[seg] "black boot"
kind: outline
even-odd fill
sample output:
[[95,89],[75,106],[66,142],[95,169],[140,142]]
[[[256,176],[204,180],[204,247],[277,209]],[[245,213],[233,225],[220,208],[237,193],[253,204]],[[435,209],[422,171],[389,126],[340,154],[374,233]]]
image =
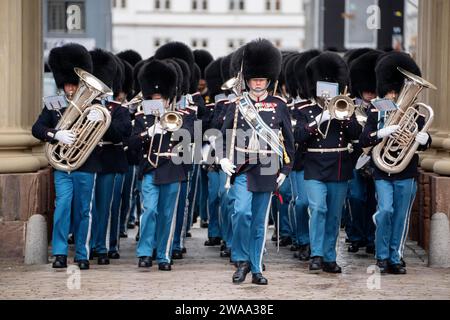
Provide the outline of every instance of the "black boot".
[[108,258],[111,259],[115,260],[120,259],[120,254],[117,252],[109,252],[108,254]]
[[160,263],[159,266],[159,270],[162,271],[171,271],[171,264],[169,263]]
[[371,245],[367,245],[365,251],[368,254],[374,255],[375,253],[375,247],[372,243]]
[[99,254],[98,261],[98,265],[109,265],[110,263],[110,261],[107,254]]
[[125,232],[120,232],[119,237],[122,238],[128,238],[128,234]]
[[340,266],[335,262],[323,262],[323,271],[329,273],[342,273],[342,270]]
[[53,262],[52,267],[56,269],[62,269],[67,268],[67,256],[63,255],[56,255],[55,257],[55,261]]
[[400,264],[392,264],[394,265],[389,265],[388,269],[388,273],[393,274],[399,275],[402,274],[402,275],[407,273],[406,268],[404,267]]
[[183,259],[183,256],[181,251],[177,250],[173,250],[172,255],[172,259],[174,260],[178,260]]
[[205,220],[201,220],[200,227],[203,228],[208,228],[208,224],[209,225],[207,221]]
[[220,252],[220,257],[227,258],[227,257],[231,257],[231,250],[229,248],[225,248],[224,250]]
[[139,257],[139,261],[138,266],[140,268],[148,268],[152,267],[152,258],[148,256],[143,256],[145,257]]
[[281,247],[285,247],[292,244],[292,239],[288,236],[284,237],[280,237],[280,239],[279,246]]
[[77,262],[78,264],[78,268],[79,266],[80,270],[88,270],[90,268],[90,264],[88,260],[81,260]]
[[184,249],[183,247],[181,252],[184,254],[188,253],[187,252],[187,250],[184,246]]
[[68,244],[71,245],[75,244],[74,234],[73,236],[73,234],[69,234],[68,239]]
[[237,270],[234,274],[232,279],[234,284],[239,284],[245,281],[247,275],[250,271],[250,266],[248,262],[240,262],[239,261]]
[[310,245],[308,244],[304,245],[302,245],[299,247],[298,258],[300,261],[309,261],[310,257]]
[[252,282],[253,284],[262,285],[266,285],[268,284],[268,280],[260,273],[257,273],[252,275]]
[[348,252],[355,253],[357,253],[359,250],[359,242],[357,241],[352,241],[348,247]]
[[217,246],[221,244],[221,238],[219,237],[211,237],[203,244],[206,246]]
[[380,269],[379,270],[380,274],[386,274],[388,269],[388,260],[377,260],[376,266]]
[[312,257],[312,259],[309,266],[309,271],[312,273],[319,273],[322,271],[323,265],[322,260],[324,259],[321,257]]

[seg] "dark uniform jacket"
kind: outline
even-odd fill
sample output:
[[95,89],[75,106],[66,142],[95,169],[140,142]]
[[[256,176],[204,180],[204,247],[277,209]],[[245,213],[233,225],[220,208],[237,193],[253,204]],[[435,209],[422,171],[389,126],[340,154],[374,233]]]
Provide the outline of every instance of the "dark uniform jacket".
[[[154,173],[154,184],[159,185],[185,181],[187,180],[186,171],[183,164],[179,165],[174,164],[170,157],[159,157],[158,165],[156,169],[148,162],[148,155],[150,151],[152,161],[156,162],[156,157],[155,153],[158,152],[159,143],[161,136],[160,134],[155,135],[153,143],[152,150],[149,151],[152,138],[146,134],[148,129],[152,127],[155,122],[155,116],[148,116],[143,113],[137,113],[135,119],[135,124],[132,136],[129,140],[129,144],[132,148],[136,148],[140,149],[140,159],[139,178],[142,179],[145,174]],[[166,132],[163,136],[160,153],[172,153],[174,148],[180,141],[172,141],[172,132]],[[183,115],[183,128],[189,131],[192,138],[193,134],[193,125],[195,114],[190,113]]]
[[[247,153],[243,154],[241,151],[235,150],[234,164],[237,164],[236,175],[247,174],[248,184],[248,190],[252,192],[274,192],[277,188],[276,179],[277,181],[277,173],[267,175],[268,171],[275,171],[288,175],[292,169],[294,154],[294,140],[289,112],[285,102],[279,98],[271,96],[267,96],[267,98],[261,101],[252,101],[255,106],[259,111],[259,114],[263,120],[271,129],[276,131],[281,130],[284,140],[285,149],[290,161],[289,165],[285,162],[283,156],[283,164],[280,169],[278,156],[274,154],[270,155],[270,159],[276,159],[276,161],[269,161],[261,163],[260,155]],[[223,137],[227,137],[224,141],[228,140],[227,134],[231,134],[231,130],[233,127],[236,104],[231,102],[226,108],[227,111],[222,129]],[[237,129],[241,129],[247,131],[250,127],[239,112]],[[249,144],[249,134],[242,138],[246,141],[236,141],[236,146],[248,148]],[[223,142],[223,154],[228,156],[227,147],[227,143]],[[245,163],[238,163],[237,160],[245,158]],[[270,150],[270,148],[267,144],[265,149]],[[276,165],[275,170],[272,167]],[[261,142],[261,145],[266,145]]]
[[[359,137],[362,129],[358,123],[354,114],[350,119],[345,121],[331,120],[328,136],[324,139],[319,132],[317,123],[315,121],[316,116],[321,114],[322,108],[316,104],[311,106],[305,107],[300,110],[299,119],[295,131],[295,139],[297,143],[305,143],[308,149],[329,149],[344,148],[348,147],[351,142]],[[307,151],[304,161],[305,180],[316,180],[324,182],[334,182],[347,181],[352,179],[353,165],[349,151],[331,152],[311,152]],[[325,132],[328,121],[321,124],[321,132]]]
[[114,173],[126,173],[128,170],[128,160],[124,149],[125,145],[124,144],[130,136],[132,131],[131,117],[128,109],[115,102],[107,102],[107,107],[110,112],[112,120],[109,128],[102,139],[103,145],[102,143],[96,148],[99,155],[99,159],[101,166],[99,173],[105,174]]
[[[381,124],[383,121],[381,114],[375,107],[371,106],[368,117],[367,123],[359,139],[362,147],[375,146],[383,140],[377,138],[377,131],[382,128]],[[395,174],[389,174],[379,169],[372,161],[373,175],[375,180],[400,180],[414,178],[418,178],[418,171],[417,171],[419,156],[415,154],[406,168],[402,172]],[[419,145],[417,151],[424,151],[430,147],[432,140],[430,135],[427,144],[423,146]],[[425,119],[423,117],[419,117],[417,121],[419,131],[423,128]]]
[[[302,143],[296,141],[295,144],[295,157],[293,166],[293,170],[296,171],[303,171],[304,169],[304,162],[306,154],[307,149],[307,145],[306,142]],[[308,100],[309,101],[304,101],[296,103],[290,108],[291,113],[291,117],[298,122],[299,122],[301,117],[301,112],[299,111],[311,104],[312,103]]]

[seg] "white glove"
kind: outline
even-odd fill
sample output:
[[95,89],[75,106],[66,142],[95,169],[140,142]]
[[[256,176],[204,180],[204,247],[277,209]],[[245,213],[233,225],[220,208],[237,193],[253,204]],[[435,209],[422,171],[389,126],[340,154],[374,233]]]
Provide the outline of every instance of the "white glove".
[[318,125],[320,125],[325,122],[329,120],[330,120],[331,116],[330,117],[330,112],[327,110],[326,110],[322,113],[324,114],[318,114],[320,115],[316,116],[315,121],[316,121]]
[[278,189],[282,186],[286,179],[286,175],[281,173],[278,177],[276,183],[277,181]]
[[67,145],[71,145],[75,142],[76,136],[72,131],[68,130],[63,130],[56,132],[56,133],[54,137],[57,140]]
[[391,135],[397,131],[400,127],[399,125],[393,125],[380,129],[377,133],[377,137],[380,139],[382,139]]
[[94,122],[104,121],[104,117],[102,113],[98,110],[91,110],[87,117],[88,120]]
[[153,135],[163,134],[163,131],[162,127],[159,122],[157,123],[148,129],[148,135],[149,137],[153,137]]
[[221,160],[220,159],[220,164],[222,169],[228,176],[232,176],[235,172],[236,167],[229,159],[225,158]]
[[216,141],[217,137],[215,136],[210,136],[208,139],[208,140],[210,143],[211,146],[215,151],[216,147]]
[[418,132],[415,138],[415,141],[422,145],[422,146],[427,144],[429,137],[428,133],[423,132]]

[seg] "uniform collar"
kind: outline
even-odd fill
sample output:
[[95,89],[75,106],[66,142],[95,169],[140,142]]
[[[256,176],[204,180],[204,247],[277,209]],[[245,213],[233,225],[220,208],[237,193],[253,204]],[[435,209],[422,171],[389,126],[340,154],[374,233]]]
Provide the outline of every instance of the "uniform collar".
[[266,92],[262,96],[258,98],[258,97],[253,96],[251,92],[249,92],[249,95],[252,100],[256,102],[260,102],[265,100],[267,99],[269,95],[267,89]]

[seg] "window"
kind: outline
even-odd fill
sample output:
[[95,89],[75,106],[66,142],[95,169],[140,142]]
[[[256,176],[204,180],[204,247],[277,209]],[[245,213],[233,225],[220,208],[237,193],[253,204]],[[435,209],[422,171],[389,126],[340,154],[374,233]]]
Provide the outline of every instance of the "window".
[[127,2],[126,0],[121,0],[121,8],[126,8]]
[[280,39],[276,39],[274,42],[274,43],[277,48],[281,48],[281,43],[282,43]]
[[170,0],[166,0],[165,3],[165,8],[166,10],[170,10],[171,6],[171,4]]
[[193,0],[192,3],[192,10],[195,11],[197,10],[198,6],[197,0]]
[[117,6],[117,0],[112,0],[112,4],[113,8],[116,8]]
[[229,10],[232,11],[238,10],[242,11],[245,10],[245,1],[243,0],[229,0]]
[[155,48],[159,48],[161,44],[161,40],[159,38],[155,38],[154,41],[154,46]]
[[204,39],[203,41],[202,39],[202,44],[203,48],[207,48],[208,46],[208,40]]
[[192,11],[207,11],[208,9],[208,1],[206,0],[192,0]]
[[84,2],[78,1],[63,1],[50,0],[48,3],[48,18],[47,25],[49,33],[83,33],[85,30],[85,7]]
[[281,11],[281,0],[266,0],[266,11],[274,11],[278,12]]
[[203,9],[204,11],[208,10],[208,1],[207,0],[203,0]]
[[208,40],[206,39],[192,39],[191,42],[191,46],[194,48],[198,48],[202,47],[203,48],[207,48],[208,46]]
[[161,7],[161,5],[160,0],[155,0],[154,6],[155,10],[159,10]]
[[195,39],[194,38],[191,42],[191,46],[194,48],[198,47],[197,46],[197,40]]

